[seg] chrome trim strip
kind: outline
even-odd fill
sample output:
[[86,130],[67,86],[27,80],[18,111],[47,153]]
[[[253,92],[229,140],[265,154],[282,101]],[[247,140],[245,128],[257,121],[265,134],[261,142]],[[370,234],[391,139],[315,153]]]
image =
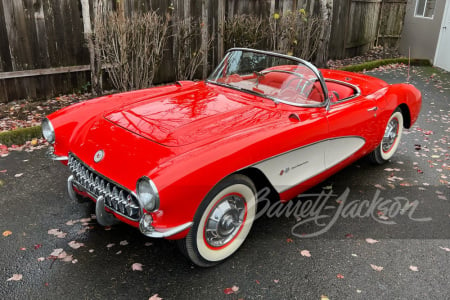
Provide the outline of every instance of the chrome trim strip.
[[[171,236],[181,232],[189,228],[193,225],[193,222],[187,222],[187,223],[174,227],[171,228],[163,232],[154,230],[152,231],[147,230],[142,228],[140,223],[140,230],[145,236],[155,238],[163,238]],[[142,221],[145,218],[141,218],[141,223]]]
[[331,102],[331,105],[338,104],[346,101],[351,100],[360,96],[361,95],[361,91],[359,87],[350,83],[334,79],[325,79],[325,82],[328,82],[327,81],[336,83],[344,85],[354,89],[356,92],[353,96],[341,99],[341,100],[333,102]]
[[68,160],[68,156],[59,156],[54,154],[54,149],[51,145],[46,152],[45,155],[50,159],[56,161],[64,161]]
[[[344,138],[359,138],[366,142],[366,140],[362,137],[354,135],[349,135],[351,136],[344,136],[329,138],[319,141],[318,141],[305,145],[292,149],[282,153],[277,154],[273,156],[259,161],[235,171],[236,172],[247,169],[248,168],[255,168],[261,171],[267,178],[272,185],[274,184],[270,181],[268,176],[260,169],[255,165],[274,159],[283,155],[288,154],[294,151],[323,142],[331,140],[334,140]],[[278,193],[281,193],[306,181],[314,177],[315,176],[313,176],[299,182],[292,186],[279,191],[277,190]],[[331,168],[335,166],[336,164],[326,168],[322,171],[324,172]],[[359,149],[344,159],[344,160],[351,156],[352,155],[357,151],[360,149],[359,147]],[[316,176],[319,174],[315,175]]]

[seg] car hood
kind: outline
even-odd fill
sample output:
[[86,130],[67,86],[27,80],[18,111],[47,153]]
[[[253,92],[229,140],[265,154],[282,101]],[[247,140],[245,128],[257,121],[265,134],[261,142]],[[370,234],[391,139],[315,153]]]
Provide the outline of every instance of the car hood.
[[175,147],[232,135],[247,128],[260,125],[273,118],[278,114],[266,107],[256,107],[248,97],[242,93],[218,86],[211,86],[205,83],[200,83],[190,87],[157,97],[151,97],[119,108],[103,115],[105,119],[125,129],[154,142],[171,147]]

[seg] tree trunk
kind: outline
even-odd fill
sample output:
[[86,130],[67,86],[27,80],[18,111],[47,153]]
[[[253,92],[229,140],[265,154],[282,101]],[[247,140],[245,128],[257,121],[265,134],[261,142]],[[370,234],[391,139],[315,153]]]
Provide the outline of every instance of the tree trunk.
[[97,62],[96,53],[93,34],[92,31],[92,27],[91,23],[90,14],[89,0],[81,0],[82,10],[82,14],[84,29],[84,36],[88,46],[89,54],[90,58],[91,78],[92,93],[95,95],[98,95],[102,93],[101,74],[101,66]]
[[322,28],[320,34],[320,39],[315,61],[316,66],[321,67],[327,67],[329,41],[331,33],[331,29],[333,17],[333,0],[320,0],[320,11],[322,22]]

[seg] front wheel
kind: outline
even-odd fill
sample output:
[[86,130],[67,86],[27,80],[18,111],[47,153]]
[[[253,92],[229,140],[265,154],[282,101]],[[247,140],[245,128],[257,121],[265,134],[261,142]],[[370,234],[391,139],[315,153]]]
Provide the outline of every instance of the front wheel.
[[256,190],[254,185],[248,177],[239,174],[235,174],[228,177],[221,182],[212,189],[200,205],[194,217],[194,224],[187,236],[183,239],[177,241],[180,250],[195,264],[202,267],[207,267],[215,265],[226,259],[239,249],[248,235],[253,223],[256,212]]
[[398,107],[391,116],[387,124],[383,138],[381,142],[378,146],[373,152],[369,154],[369,158],[373,163],[378,164],[383,164],[389,160],[393,156],[397,149],[400,142],[401,137],[403,129],[403,115]]

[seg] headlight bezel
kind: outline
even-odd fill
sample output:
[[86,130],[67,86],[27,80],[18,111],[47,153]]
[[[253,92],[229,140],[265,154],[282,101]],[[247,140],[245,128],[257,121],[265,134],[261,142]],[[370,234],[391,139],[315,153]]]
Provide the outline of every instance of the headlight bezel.
[[143,207],[146,211],[151,212],[155,211],[159,209],[159,203],[160,199],[159,197],[159,193],[154,183],[151,179],[146,176],[143,176],[137,181],[136,186],[136,194]]
[[51,122],[48,118],[44,118],[41,124],[41,128],[42,134],[45,140],[51,144],[54,144],[55,142],[55,133],[54,128]]

